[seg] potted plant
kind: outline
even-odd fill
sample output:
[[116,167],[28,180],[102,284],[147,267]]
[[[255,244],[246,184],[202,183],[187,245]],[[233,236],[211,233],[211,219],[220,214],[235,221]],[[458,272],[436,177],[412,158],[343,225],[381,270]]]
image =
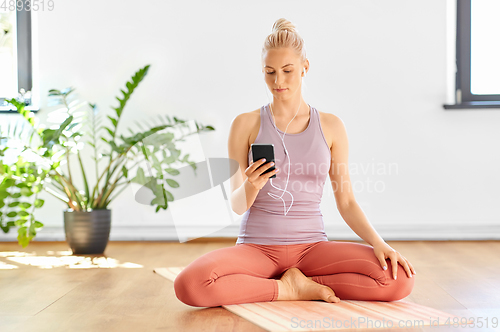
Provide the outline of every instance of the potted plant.
[[[118,135],[117,130],[128,100],[148,72],[150,64],[137,71],[126,84],[126,90],[121,90],[123,96],[117,98],[119,105],[113,108],[115,114],[106,116],[111,125],[103,126],[95,104],[76,101],[69,102],[69,96],[75,89],[50,90],[49,95],[63,107],[49,114],[57,113],[60,119],[55,126],[46,129],[33,113],[24,109],[25,104],[15,99],[8,100],[24,118],[23,123],[10,126],[0,138],[0,226],[6,234],[11,227],[18,226],[18,242],[25,248],[36,235],[38,229],[43,228],[43,223],[35,218],[35,209],[43,206],[44,200],[37,196],[43,190],[65,203],[68,207],[64,212],[64,223],[66,239],[74,254],[96,254],[103,253],[109,238],[111,215],[109,204],[133,181],[151,190],[155,198],[149,204],[156,207],[156,211],[168,209],[168,201],[174,201],[173,195],[167,190],[166,184],[175,189],[180,185],[164,174],[178,175],[179,171],[170,165],[177,162],[187,163],[196,171],[196,164],[188,159],[189,153],[180,158],[181,151],[176,148],[175,143],[190,135],[215,129],[211,126],[199,125],[195,120],[196,128],[176,138],[172,130],[182,127],[189,128],[187,121],[165,115],[165,120],[160,116],[161,125],[142,127],[140,123],[135,122],[141,130],[137,132],[129,128],[130,135]],[[80,153],[86,143],[92,148],[96,175],[95,182],[91,184]],[[147,176],[139,162],[150,162],[157,174]],[[5,162],[8,150],[22,149],[11,162]],[[77,172],[83,181],[83,189],[79,189],[74,179]],[[107,145],[107,151],[100,153],[100,141]],[[78,162],[70,163],[70,155],[76,155]],[[99,169],[99,161],[105,162],[105,169]],[[84,112],[78,111],[85,105],[90,111]],[[84,137],[89,137],[85,143],[78,141]],[[135,167],[135,176],[130,175]]]

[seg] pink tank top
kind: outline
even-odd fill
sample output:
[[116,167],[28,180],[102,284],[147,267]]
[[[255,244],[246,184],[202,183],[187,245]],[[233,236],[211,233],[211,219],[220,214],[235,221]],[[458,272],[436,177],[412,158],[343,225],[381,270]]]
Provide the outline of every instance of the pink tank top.
[[[238,238],[236,244],[243,243],[251,243],[268,245],[308,243],[328,240],[324,229],[323,216],[320,210],[320,203],[322,198],[324,185],[330,169],[331,153],[321,127],[318,110],[310,106],[310,118],[307,128],[302,132],[295,134],[285,134],[284,141],[289,154],[290,162],[290,171],[289,180],[286,190],[293,194],[293,204],[291,208],[292,198],[289,193],[274,188],[269,180],[259,192],[253,204],[243,215]],[[288,161],[281,138],[284,133],[275,126],[268,104],[260,108],[260,128],[255,143],[267,143],[274,144],[275,166],[280,169],[273,181],[273,185],[278,188],[285,189],[288,170]],[[285,208],[281,199],[271,197],[268,192],[281,196],[285,202]],[[250,149],[248,155],[249,164],[254,160]],[[284,215],[284,208],[291,209]]]

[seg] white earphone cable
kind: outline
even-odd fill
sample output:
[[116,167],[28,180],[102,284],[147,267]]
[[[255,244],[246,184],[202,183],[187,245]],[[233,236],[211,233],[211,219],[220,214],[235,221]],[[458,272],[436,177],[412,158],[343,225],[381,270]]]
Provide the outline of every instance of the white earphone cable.
[[[286,216],[289,211],[293,205],[294,197],[293,199],[293,194],[287,190],[286,190],[288,185],[290,172],[290,163],[291,165],[289,154],[286,148],[286,146],[284,140],[288,127],[298,113],[300,109],[300,105],[295,115],[292,119],[287,126],[282,138],[277,129],[276,123],[273,111],[272,110],[271,103],[270,101],[269,106],[270,110],[273,116],[274,124],[275,129],[279,137],[281,138],[285,153],[288,159],[288,168],[287,179],[285,187],[285,189],[281,189],[273,185],[272,180],[274,179],[270,178],[270,185],[277,189],[283,191],[283,193],[281,196],[271,193],[268,192],[268,195],[274,198],[279,198],[283,201],[284,207],[284,215]],[[290,206],[287,211],[285,202],[282,197],[285,193],[286,192],[287,192],[291,195],[292,199],[291,205]],[[305,69],[303,69],[304,76],[306,74]],[[266,95],[267,93],[267,88],[266,90]],[[312,117],[312,112],[311,115]]]
[[[290,158],[284,142],[284,137],[286,136],[286,132],[289,125],[297,115],[300,108],[300,104],[295,116],[292,119],[287,126],[282,138],[277,129],[276,123],[272,109],[271,104],[269,104],[270,109],[273,116],[275,127],[275,129],[277,133],[280,137],[282,141],[284,147],[285,153],[288,159],[288,166],[287,179],[286,184],[284,189],[277,188],[277,187],[273,185],[272,180],[273,180],[271,177],[270,181],[271,185],[275,188],[283,191],[283,193],[280,197],[272,193],[267,194],[274,198],[279,198],[283,201],[284,207],[284,215],[286,216],[293,204],[293,194],[290,192],[286,190],[289,181],[290,169]],[[292,202],[287,211],[285,202],[282,198],[285,192],[287,192],[291,195],[292,199]]]

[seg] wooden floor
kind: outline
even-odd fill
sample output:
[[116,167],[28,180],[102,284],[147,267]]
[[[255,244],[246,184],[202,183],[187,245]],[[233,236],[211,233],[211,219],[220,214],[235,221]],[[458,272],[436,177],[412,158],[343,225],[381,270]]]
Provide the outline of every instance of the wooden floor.
[[[15,242],[0,242],[0,331],[197,331],[266,331],[221,307],[209,308],[197,308],[184,305],[175,296],[172,282],[161,277],[153,272],[154,267],[185,266],[201,255],[215,249],[234,245],[236,239],[197,239],[186,243],[166,242],[109,242],[104,255],[90,255],[86,260],[76,261],[65,242],[34,242],[24,249]],[[417,272],[413,293],[404,299],[464,317],[482,317],[483,326],[497,321],[497,329],[435,327],[406,329],[406,331],[500,331],[500,241],[388,241],[389,245],[402,253],[414,266]],[[93,257],[95,265],[91,265]]]

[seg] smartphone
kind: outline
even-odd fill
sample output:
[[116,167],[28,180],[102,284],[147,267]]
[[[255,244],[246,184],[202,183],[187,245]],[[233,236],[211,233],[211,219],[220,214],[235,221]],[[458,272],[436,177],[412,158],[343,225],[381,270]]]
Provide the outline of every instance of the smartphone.
[[[258,169],[263,166],[267,164],[269,162],[273,162],[275,161],[274,152],[274,144],[256,143],[252,144],[251,143],[251,147],[253,158],[253,162],[255,162],[265,157],[266,161],[266,162],[257,168]],[[273,166],[266,170],[263,174],[269,173],[275,169],[275,168],[274,164]],[[276,178],[276,174],[274,174],[274,175],[269,178]]]

